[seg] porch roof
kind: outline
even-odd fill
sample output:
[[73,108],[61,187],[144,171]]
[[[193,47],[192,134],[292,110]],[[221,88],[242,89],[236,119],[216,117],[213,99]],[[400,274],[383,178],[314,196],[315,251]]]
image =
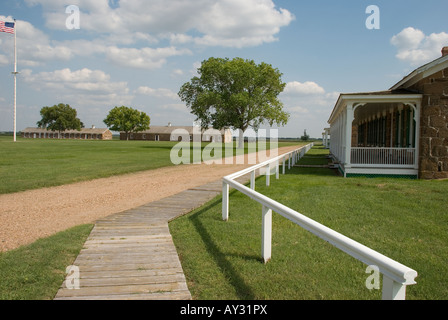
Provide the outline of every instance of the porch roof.
[[372,92],[350,93],[342,93],[339,97],[332,112],[328,121],[329,124],[334,123],[333,122],[344,108],[346,107],[348,103],[359,103],[363,104],[368,103],[405,103],[414,102],[422,99],[423,95],[404,89],[399,89],[395,90],[377,91]]

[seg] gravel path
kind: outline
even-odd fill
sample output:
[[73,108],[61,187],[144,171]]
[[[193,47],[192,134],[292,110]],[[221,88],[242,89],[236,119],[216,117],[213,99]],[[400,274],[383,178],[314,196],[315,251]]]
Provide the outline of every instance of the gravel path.
[[[20,246],[31,243],[42,237],[46,237],[74,226],[89,223],[93,223],[98,219],[176,194],[184,190],[218,180],[231,173],[241,170],[251,165],[244,164],[222,165],[192,164],[188,165],[172,166],[153,170],[54,187],[33,190],[11,194],[0,195],[0,252],[14,249]],[[280,148],[278,154],[282,154],[297,148],[297,146]]]

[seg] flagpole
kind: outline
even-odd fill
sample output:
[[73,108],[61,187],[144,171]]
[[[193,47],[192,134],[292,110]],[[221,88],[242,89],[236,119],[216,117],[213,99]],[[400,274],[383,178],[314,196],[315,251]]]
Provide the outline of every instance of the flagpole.
[[17,73],[18,75],[17,68],[17,58],[16,39],[16,32],[17,30],[16,19],[14,19],[14,73],[13,71],[14,77],[14,127],[13,132],[14,138],[14,142],[16,142],[16,131],[17,133],[16,126],[16,112],[17,92]]

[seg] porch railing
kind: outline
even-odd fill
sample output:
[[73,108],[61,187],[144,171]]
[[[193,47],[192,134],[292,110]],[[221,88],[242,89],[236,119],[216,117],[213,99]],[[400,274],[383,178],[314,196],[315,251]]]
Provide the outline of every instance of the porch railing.
[[357,147],[351,147],[351,164],[354,165],[360,164],[370,166],[385,166],[410,167],[410,168],[415,166],[415,148],[379,148]]
[[[223,178],[222,199],[222,217],[225,222],[229,219],[229,190],[231,186],[262,205],[262,230],[261,249],[262,257],[265,263],[271,259],[272,241],[272,212],[276,212],[289,220],[314,234],[367,265],[377,267],[379,272],[383,274],[383,281],[382,300],[405,300],[406,285],[411,285],[416,283],[414,279],[418,276],[416,271],[369,248],[283,205],[255,191],[255,171],[258,169],[266,168],[266,185],[269,185],[269,178],[271,171],[271,166],[275,167],[275,173],[278,180],[279,176],[279,162],[283,161],[283,174],[285,174],[286,161],[288,158],[288,169],[307,151],[314,145],[311,144],[299,149],[230,175]],[[250,173],[251,179],[250,187],[247,187],[234,179]]]

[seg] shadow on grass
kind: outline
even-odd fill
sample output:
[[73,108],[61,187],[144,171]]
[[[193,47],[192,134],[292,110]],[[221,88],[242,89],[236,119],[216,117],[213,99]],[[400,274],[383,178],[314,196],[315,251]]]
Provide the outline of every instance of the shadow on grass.
[[[229,260],[228,257],[232,257],[236,254],[226,254],[222,252],[210,233],[204,225],[200,218],[201,215],[220,203],[222,198],[218,198],[215,200],[203,207],[189,218],[197,231],[206,247],[207,252],[209,253],[225,277],[234,288],[239,299],[244,300],[254,300],[256,296],[251,287],[245,283],[244,279],[238,272]],[[241,258],[245,260],[259,260],[261,261],[259,257],[247,255],[238,255],[238,258]]]

